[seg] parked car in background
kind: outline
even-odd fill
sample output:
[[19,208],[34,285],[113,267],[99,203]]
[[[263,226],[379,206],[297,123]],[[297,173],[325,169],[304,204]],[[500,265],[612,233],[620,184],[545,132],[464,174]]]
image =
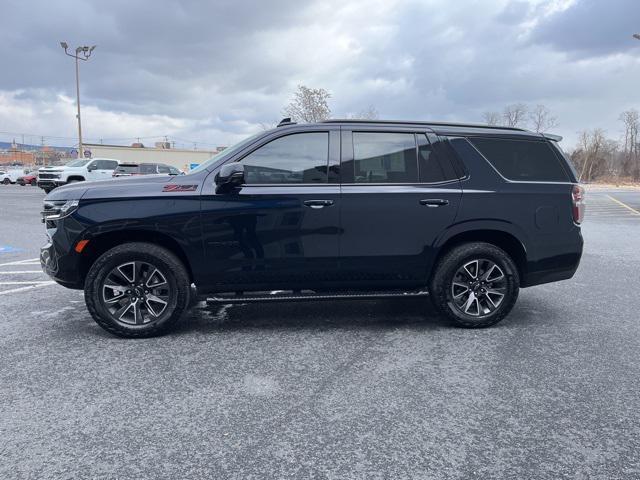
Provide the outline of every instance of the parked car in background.
[[138,175],[151,175],[155,174],[178,175],[184,174],[183,172],[172,166],[160,163],[122,163],[113,171],[113,177],[118,177]]
[[96,158],[92,159],[78,159],[71,162],[64,166],[54,166],[39,168],[38,175],[37,185],[48,193],[55,188],[65,184],[84,181],[93,181],[110,179],[114,170],[117,168],[120,162],[118,160],[105,158]]
[[16,183],[18,177],[25,173],[21,170],[17,170],[13,169],[14,170],[0,170],[0,183],[5,185],[12,184]]
[[33,171],[35,172],[30,172],[24,175],[17,178],[16,183],[17,183],[22,186],[28,185],[35,186],[37,185],[37,172]]

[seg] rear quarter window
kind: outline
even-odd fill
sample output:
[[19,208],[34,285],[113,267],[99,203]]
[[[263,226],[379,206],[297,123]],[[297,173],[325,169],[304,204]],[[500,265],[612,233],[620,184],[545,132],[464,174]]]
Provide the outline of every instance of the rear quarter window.
[[510,180],[521,181],[540,181],[567,182],[569,179],[566,171],[562,166],[558,158],[546,141],[502,139],[475,137],[467,138],[473,145],[493,166],[502,176]]

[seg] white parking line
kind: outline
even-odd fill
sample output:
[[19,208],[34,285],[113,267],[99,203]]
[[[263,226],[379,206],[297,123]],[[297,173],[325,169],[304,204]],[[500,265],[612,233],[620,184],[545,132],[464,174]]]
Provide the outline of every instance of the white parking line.
[[0,296],[12,293],[16,293],[33,289],[47,286],[55,284],[55,282],[51,281],[49,282],[41,283],[36,285],[32,285],[18,288],[2,291],[0,291]]
[[8,281],[4,282],[0,282],[0,286],[3,285],[20,285],[37,284],[50,283],[50,281]]
[[0,266],[22,265],[32,265],[39,264],[39,258],[32,258],[34,259],[29,259],[16,261],[0,264]]
[[29,270],[25,271],[4,271],[0,272],[0,275],[4,275],[23,274],[31,274],[40,273],[44,274],[45,273],[41,270]]

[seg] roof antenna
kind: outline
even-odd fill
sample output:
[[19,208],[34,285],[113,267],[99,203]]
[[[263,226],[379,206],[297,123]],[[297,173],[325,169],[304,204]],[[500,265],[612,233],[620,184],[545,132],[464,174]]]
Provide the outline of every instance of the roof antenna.
[[287,118],[283,118],[277,126],[278,127],[284,126],[287,125],[292,125],[296,123],[292,121],[290,117],[285,117]]

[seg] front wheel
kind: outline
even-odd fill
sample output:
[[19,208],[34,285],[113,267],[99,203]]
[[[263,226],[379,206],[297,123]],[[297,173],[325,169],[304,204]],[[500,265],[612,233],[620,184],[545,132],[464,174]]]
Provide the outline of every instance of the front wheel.
[[445,316],[458,326],[469,328],[479,328],[494,325],[506,317],[513,307],[517,299],[519,291],[519,277],[517,268],[508,254],[494,245],[482,242],[473,242],[459,245],[447,253],[438,263],[433,276],[430,287],[434,304]]
[[2,182],[5,185],[9,185],[11,182],[9,178],[4,178]]
[[190,290],[190,281],[185,267],[179,259],[168,250],[153,244],[136,242],[120,245],[111,249],[98,258],[90,269],[85,282],[85,301],[90,313],[98,325],[110,332],[121,337],[138,338],[155,336],[165,332],[176,323],[189,304]]

